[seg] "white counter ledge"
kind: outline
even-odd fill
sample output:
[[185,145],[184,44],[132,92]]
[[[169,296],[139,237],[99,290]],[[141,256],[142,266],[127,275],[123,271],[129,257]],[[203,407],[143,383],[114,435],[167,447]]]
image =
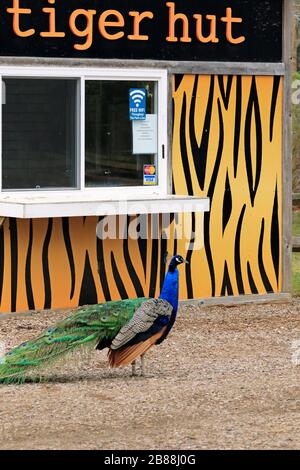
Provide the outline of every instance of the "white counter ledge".
[[15,194],[2,193],[0,196],[0,217],[11,217],[23,219],[55,217],[100,216],[103,215],[124,215],[168,213],[208,212],[210,209],[210,202],[208,198],[204,198],[187,196],[163,195],[144,195],[137,197],[129,197],[122,199],[114,197],[95,197],[95,194],[82,193],[78,193],[74,192],[49,194]]

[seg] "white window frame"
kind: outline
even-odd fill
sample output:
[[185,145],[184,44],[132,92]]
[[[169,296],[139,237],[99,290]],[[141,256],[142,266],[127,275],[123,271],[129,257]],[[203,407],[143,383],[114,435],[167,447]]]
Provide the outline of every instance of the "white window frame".
[[[167,136],[168,82],[167,71],[160,69],[98,68],[82,67],[78,68],[64,67],[41,67],[37,66],[23,67],[0,67],[0,79],[11,78],[20,78],[77,79],[80,86],[78,124],[77,151],[79,158],[76,162],[77,172],[77,188],[68,188],[15,190],[2,190],[2,105],[0,109],[0,152],[1,156],[0,175],[0,192],[1,196],[36,197],[54,198],[64,200],[65,196],[80,195],[87,196],[91,199],[100,200],[110,198],[114,192],[113,198],[117,200],[116,194],[128,199],[137,197],[137,194],[143,197],[160,196],[168,195],[168,140]],[[103,187],[85,187],[85,80],[138,81],[156,81],[158,93],[157,101],[158,117],[158,185],[149,187],[141,186],[124,187],[120,186]],[[3,103],[3,87],[0,87],[0,103]]]

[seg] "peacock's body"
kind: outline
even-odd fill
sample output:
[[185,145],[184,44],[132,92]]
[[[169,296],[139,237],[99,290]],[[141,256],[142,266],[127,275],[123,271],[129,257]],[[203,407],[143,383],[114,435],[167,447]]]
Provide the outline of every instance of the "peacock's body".
[[38,337],[28,341],[13,349],[0,358],[0,383],[23,382],[43,366],[61,357],[65,354],[81,348],[100,349],[109,348],[109,362],[112,367],[119,367],[132,363],[134,373],[136,357],[143,357],[149,348],[155,344],[159,344],[165,339],[175,322],[178,305],[178,273],[177,266],[185,261],[179,256],[174,256],[171,261],[161,294],[159,299],[150,299],[144,298],[109,302],[78,310],[73,314],[46,331]]

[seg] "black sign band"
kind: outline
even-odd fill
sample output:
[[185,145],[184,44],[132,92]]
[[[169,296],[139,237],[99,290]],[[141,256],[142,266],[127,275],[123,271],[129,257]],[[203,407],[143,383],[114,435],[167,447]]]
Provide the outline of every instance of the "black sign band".
[[0,56],[37,57],[71,57],[116,59],[190,61],[269,62],[282,62],[282,0],[231,0],[224,2],[217,0],[176,0],[170,1],[152,0],[76,0],[2,0],[0,7]]

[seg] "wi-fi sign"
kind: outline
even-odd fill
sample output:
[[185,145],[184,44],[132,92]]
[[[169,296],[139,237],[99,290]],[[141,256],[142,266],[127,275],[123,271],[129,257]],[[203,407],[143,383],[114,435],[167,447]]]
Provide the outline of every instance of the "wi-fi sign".
[[146,118],[146,101],[147,93],[146,89],[140,88],[139,89],[135,88],[136,89],[130,89],[129,92],[129,112],[130,120],[145,120]]

